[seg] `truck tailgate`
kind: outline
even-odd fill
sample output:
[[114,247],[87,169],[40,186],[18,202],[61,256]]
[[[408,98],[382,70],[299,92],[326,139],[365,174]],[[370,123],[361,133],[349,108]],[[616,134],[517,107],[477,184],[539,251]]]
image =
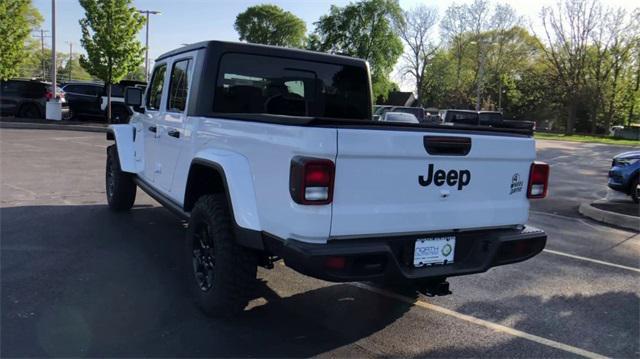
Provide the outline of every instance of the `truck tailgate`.
[[[535,158],[535,141],[527,136],[473,133],[437,133],[421,131],[340,128],[338,132],[338,150],[336,165],[331,237],[375,235],[398,233],[429,232],[485,228],[527,223],[529,204],[526,194],[530,166]],[[468,153],[460,152],[469,141]]]

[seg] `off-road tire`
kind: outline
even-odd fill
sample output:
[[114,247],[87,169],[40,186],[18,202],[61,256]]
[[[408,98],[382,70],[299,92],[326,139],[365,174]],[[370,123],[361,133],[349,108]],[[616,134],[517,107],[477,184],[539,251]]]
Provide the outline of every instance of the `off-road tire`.
[[135,201],[137,187],[134,181],[132,174],[121,171],[116,145],[112,145],[107,148],[107,155],[105,177],[106,194],[109,207],[112,211],[125,211],[131,209]]
[[[256,285],[257,257],[256,253],[239,245],[234,238],[232,220],[227,201],[225,196],[220,194],[201,196],[194,206],[190,217],[185,248],[185,271],[190,290],[197,304],[207,315],[219,317],[228,317],[241,313],[252,297]],[[198,254],[202,255],[207,252],[212,255],[207,266],[203,265],[204,260]],[[199,271],[206,271],[210,277],[198,275]],[[199,238],[205,238],[205,246]],[[203,287],[209,285],[208,289]]]
[[638,190],[638,185],[640,181],[640,174],[639,174],[631,181],[631,185],[630,194],[632,198],[632,199],[635,203],[639,203],[640,201]]

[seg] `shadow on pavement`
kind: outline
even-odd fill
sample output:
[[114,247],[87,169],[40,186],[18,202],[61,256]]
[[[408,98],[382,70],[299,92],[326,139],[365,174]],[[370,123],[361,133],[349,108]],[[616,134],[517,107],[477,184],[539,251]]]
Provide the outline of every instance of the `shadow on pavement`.
[[[545,298],[539,296],[523,295],[491,302],[485,301],[468,302],[457,308],[456,311],[496,323],[510,322],[509,326],[519,330],[604,355],[616,357],[636,357],[640,351],[640,330],[638,323],[640,316],[640,297],[634,292],[613,291],[594,295],[558,295]],[[600,327],[592,323],[601,323]]]
[[2,309],[1,355],[5,357],[28,356],[186,356],[193,357],[288,356],[313,356],[351,344],[388,326],[409,310],[408,305],[376,296],[349,285],[333,285],[281,298],[263,280],[257,294],[263,299],[255,301],[245,313],[231,321],[207,318],[197,310],[188,295],[181,268],[184,225],[163,208],[137,205],[130,213],[114,214],[104,205],[79,205],[75,206],[33,206],[0,208]]

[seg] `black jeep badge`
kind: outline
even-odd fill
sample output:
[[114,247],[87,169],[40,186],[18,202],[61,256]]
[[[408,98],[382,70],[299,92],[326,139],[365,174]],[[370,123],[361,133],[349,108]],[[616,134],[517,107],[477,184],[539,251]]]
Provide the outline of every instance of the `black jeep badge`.
[[420,175],[418,179],[420,185],[424,187],[428,186],[432,183],[436,186],[440,187],[446,183],[449,186],[457,186],[457,190],[462,190],[462,188],[470,183],[471,178],[471,174],[469,170],[450,170],[449,172],[439,169],[434,172],[434,165],[429,163],[427,177]]
[[521,192],[523,187],[523,182],[520,177],[521,176],[517,173],[512,176],[512,182],[510,188],[510,194],[513,194],[517,192]]

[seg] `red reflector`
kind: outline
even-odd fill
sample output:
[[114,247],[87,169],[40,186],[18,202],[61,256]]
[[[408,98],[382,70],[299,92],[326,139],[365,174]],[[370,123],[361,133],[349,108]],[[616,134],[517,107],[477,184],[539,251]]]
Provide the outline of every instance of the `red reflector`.
[[330,256],[325,259],[325,267],[329,269],[344,269],[346,265],[346,259],[345,257],[337,256]]
[[541,162],[536,161],[531,165],[530,172],[528,187],[527,198],[542,198],[546,197],[547,192],[548,188],[548,181],[550,169],[548,164]]
[[53,97],[53,93],[51,91],[47,91],[45,94],[46,98],[49,100],[51,100]]

